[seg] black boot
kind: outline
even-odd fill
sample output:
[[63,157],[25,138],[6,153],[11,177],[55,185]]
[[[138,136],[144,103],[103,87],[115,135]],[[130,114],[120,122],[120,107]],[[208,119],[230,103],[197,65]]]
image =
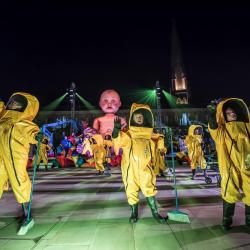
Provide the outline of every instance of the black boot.
[[109,172],[108,163],[105,163],[104,166],[105,170],[104,171],[104,175],[107,176],[111,176],[111,173]]
[[245,218],[246,226],[250,227],[250,206],[246,205],[245,206]]
[[235,203],[229,203],[223,200],[223,216],[222,227],[224,230],[228,230],[231,229],[231,225],[233,221],[232,218],[234,214],[235,207]]
[[104,173],[104,171],[98,170],[99,171],[95,174],[98,175],[103,175]]
[[131,215],[129,219],[129,222],[132,223],[132,224],[137,222],[138,218],[138,202],[137,204],[131,205],[130,204],[131,210]]
[[196,170],[194,169],[192,169],[192,175],[191,179],[194,180]]
[[151,209],[152,214],[155,219],[156,219],[158,223],[165,223],[167,219],[167,217],[162,217],[158,212],[157,206],[156,205],[156,201],[154,196],[150,196],[152,197],[146,197],[147,202],[149,206]]

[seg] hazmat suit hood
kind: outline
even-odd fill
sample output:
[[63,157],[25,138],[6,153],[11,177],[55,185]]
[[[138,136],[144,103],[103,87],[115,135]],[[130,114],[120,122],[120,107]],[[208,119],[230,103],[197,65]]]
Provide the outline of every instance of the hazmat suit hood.
[[[242,99],[234,98],[229,98],[221,101],[217,106],[217,110],[216,117],[218,125],[218,128],[222,129],[226,134],[224,135],[224,139],[228,144],[228,153],[235,163],[241,166],[245,164],[243,160],[240,164],[237,158],[230,155],[230,149],[233,143],[237,151],[242,152],[238,155],[242,155],[239,158],[246,159],[250,153],[250,130],[249,115],[249,111],[247,106]],[[232,108],[237,116],[237,121],[227,121],[225,111],[228,108]],[[229,137],[229,139],[226,138]]]
[[[131,107],[129,121],[129,134],[130,132],[132,138],[141,138],[150,139],[152,135],[153,130],[154,120],[153,114],[149,106],[145,104],[139,104],[133,103]],[[143,118],[144,120],[142,125],[138,125],[133,119],[133,115],[137,113],[139,113],[143,115]]]
[[[3,113],[2,118],[3,119],[10,119],[14,122],[19,122],[17,121],[25,120],[32,121],[35,117],[39,109],[39,102],[36,97],[30,94],[22,92],[15,92],[11,97],[6,105],[6,108]],[[17,100],[22,103],[22,108],[16,110],[12,110],[8,108],[8,104],[13,100]]]
[[217,105],[217,109],[216,118],[218,125],[221,126],[228,122],[226,119],[226,116],[225,111],[227,108],[231,108],[236,112],[237,118],[237,122],[240,122],[249,123],[249,111],[247,106],[242,99],[234,98],[230,98],[223,100]]
[[201,143],[202,138],[202,134],[194,134],[195,130],[195,129],[199,128],[202,129],[202,126],[198,125],[194,125],[194,124],[190,126],[188,130],[188,134],[185,139],[185,140],[187,144],[190,140],[192,141],[194,139],[198,139]]
[[194,133],[195,129],[200,128],[202,129],[202,126],[198,125],[191,125],[188,130],[188,136],[194,136],[195,134]]

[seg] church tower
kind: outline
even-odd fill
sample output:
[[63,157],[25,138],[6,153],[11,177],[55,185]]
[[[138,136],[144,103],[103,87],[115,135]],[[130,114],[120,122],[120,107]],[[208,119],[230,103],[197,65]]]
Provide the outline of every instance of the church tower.
[[171,47],[171,70],[172,74],[171,79],[172,83],[171,90],[171,94],[177,97],[176,102],[176,104],[190,104],[190,90],[185,71],[181,52],[179,39],[176,24],[174,20],[172,22],[172,26]]

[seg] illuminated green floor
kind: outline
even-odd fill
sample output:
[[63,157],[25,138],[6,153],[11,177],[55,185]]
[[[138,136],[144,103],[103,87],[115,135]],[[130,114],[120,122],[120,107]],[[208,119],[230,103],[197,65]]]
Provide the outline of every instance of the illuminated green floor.
[[[26,236],[16,236],[18,225],[17,218],[20,213],[20,207],[16,202],[11,191],[5,193],[0,203],[0,249],[53,249],[126,250],[197,249],[208,250],[225,249],[250,249],[250,231],[244,225],[244,207],[242,203],[237,204],[234,220],[234,227],[231,231],[226,233],[221,230],[219,225],[222,217],[222,205],[215,177],[213,177],[213,184],[205,185],[203,177],[197,177],[195,181],[188,180],[189,170],[184,168],[178,168],[178,182],[181,210],[190,215],[191,224],[182,224],[170,221],[165,225],[161,225],[154,221],[142,195],[139,210],[140,220],[134,225],[129,224],[130,209],[126,201],[119,169],[112,169],[112,177],[96,177],[94,169],[76,169],[50,170],[49,172],[39,171],[34,196],[33,213],[35,220],[35,225]],[[163,215],[166,211],[174,209],[174,194],[171,179],[159,178],[157,182],[159,190],[157,197],[160,206],[159,210]]]

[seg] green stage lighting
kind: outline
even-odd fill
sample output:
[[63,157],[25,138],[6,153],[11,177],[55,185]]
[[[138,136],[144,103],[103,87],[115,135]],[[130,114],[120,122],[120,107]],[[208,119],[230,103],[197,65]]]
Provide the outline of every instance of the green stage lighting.
[[56,109],[66,96],[68,93],[66,93],[64,94],[49,104],[41,109],[41,110],[46,111],[52,111]]
[[94,106],[89,102],[77,93],[76,94],[76,95],[79,99],[84,105],[88,110],[96,110],[96,107]]
[[136,103],[140,103],[147,104],[151,106],[151,108],[155,108],[156,106],[156,91],[152,89],[139,89],[134,91],[133,92],[131,96],[132,96]]
[[176,102],[177,98],[169,93],[167,91],[163,90],[163,94],[171,108],[176,108],[177,106]]

